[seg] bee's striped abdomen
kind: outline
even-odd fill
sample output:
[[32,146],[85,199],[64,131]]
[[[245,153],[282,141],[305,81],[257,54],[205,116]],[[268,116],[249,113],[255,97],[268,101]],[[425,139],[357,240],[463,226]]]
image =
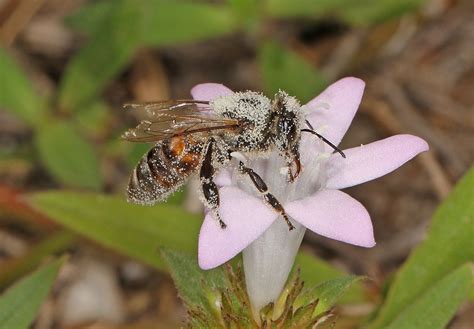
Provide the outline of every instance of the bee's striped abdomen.
[[195,173],[200,164],[202,148],[200,144],[183,136],[178,136],[161,142],[155,146],[143,156],[139,163],[132,173],[130,178],[127,192],[129,201],[140,204],[152,205],[157,202],[164,200],[183,185],[189,176]]

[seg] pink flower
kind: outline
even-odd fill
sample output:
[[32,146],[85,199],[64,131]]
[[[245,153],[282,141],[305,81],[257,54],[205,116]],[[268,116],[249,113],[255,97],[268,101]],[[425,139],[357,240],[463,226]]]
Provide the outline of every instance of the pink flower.
[[[265,204],[248,178],[238,174],[236,170],[222,170],[216,180],[221,200],[220,215],[228,227],[222,230],[210,212],[206,214],[199,237],[199,266],[204,269],[217,267],[243,251],[244,264],[247,286],[252,303],[257,310],[279,296],[290,271],[306,228],[326,237],[363,247],[375,246],[372,224],[368,213],[361,203],[339,190],[366,182],[390,173],[421,152],[428,151],[428,145],[423,139],[410,135],[397,135],[365,145],[345,150],[346,159],[311,134],[303,134],[300,148],[302,172],[294,184],[287,182],[287,177],[282,170],[286,163],[275,153],[268,158],[251,160],[249,164],[266,182],[270,192],[280,200],[296,229],[290,231],[278,213]],[[365,84],[361,79],[349,77],[340,80],[330,86],[321,94],[302,107],[307,119],[316,130],[337,146],[348,128],[360,104]],[[195,86],[191,92],[194,99],[209,100],[232,93],[230,89],[220,84],[207,83]]]

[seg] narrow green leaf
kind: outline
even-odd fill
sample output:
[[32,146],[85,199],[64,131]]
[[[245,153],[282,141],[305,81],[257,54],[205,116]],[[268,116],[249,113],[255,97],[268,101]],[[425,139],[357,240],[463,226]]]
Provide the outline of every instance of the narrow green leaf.
[[321,282],[337,278],[343,276],[347,275],[347,273],[335,268],[331,265],[325,261],[319,258],[304,251],[300,251],[297,255],[295,261],[295,267],[298,267],[300,270],[300,276],[303,282],[304,281],[306,286],[313,286],[321,283]]
[[338,300],[343,297],[348,290],[354,285],[364,279],[366,278],[364,277],[350,275],[326,281],[321,283],[315,287],[311,291],[311,296],[318,298],[319,302],[315,312],[320,313],[328,310],[335,305]]
[[30,195],[29,200],[34,207],[57,222],[72,230],[119,252],[142,261],[159,269],[163,269],[163,263],[158,254],[158,247],[169,247],[182,251],[195,254],[197,249],[197,240],[202,216],[189,214],[176,206],[161,204],[151,207],[130,204],[125,201],[125,196],[113,197],[96,194],[65,192],[44,192]]
[[89,134],[94,136],[101,135],[101,133],[105,133],[105,131],[108,127],[107,121],[109,118],[109,109],[106,103],[102,101],[97,100],[80,109],[75,117],[79,129]]
[[149,1],[143,0],[141,1],[143,12],[143,39],[146,44],[157,46],[172,45],[187,42],[204,40],[228,34],[235,31],[239,27],[237,20],[228,6],[223,6],[187,1],[155,0]]
[[82,6],[71,15],[66,17],[65,21],[67,25],[84,33],[87,35],[91,36],[95,33],[99,33],[101,27],[104,20],[106,20],[109,14],[113,9],[114,3],[119,3],[119,2],[100,0],[102,1],[96,1]]
[[142,20],[140,7],[134,1],[124,0],[117,0],[110,8],[94,30],[94,34],[86,45],[73,57],[66,69],[60,86],[59,105],[62,110],[75,110],[91,101],[114,76],[128,63],[139,43],[142,30],[140,25]]
[[[308,253],[303,251],[301,251],[296,255],[295,266],[300,269],[300,276],[306,287],[310,287],[318,285],[323,282],[335,279],[339,279],[343,277],[347,277],[348,274],[341,270],[337,269],[327,262]],[[362,285],[360,280],[356,280],[350,284],[349,288],[341,298],[341,303],[354,303],[361,302],[366,300],[366,296],[363,285]]]
[[265,0],[265,7],[267,14],[274,17],[283,18],[300,17],[317,18],[335,11],[340,7],[347,4],[351,0],[320,0],[316,1],[312,0]]
[[467,296],[472,283],[472,270],[471,265],[466,264],[444,277],[405,309],[385,328],[390,329],[443,329],[456,312],[461,303]]
[[0,107],[16,115],[32,126],[40,122],[45,111],[46,107],[42,100],[33,89],[29,80],[18,66],[8,55],[4,49],[0,47]]
[[24,275],[32,270],[44,261],[44,259],[53,254],[56,254],[64,252],[77,240],[77,236],[70,232],[60,231],[49,235],[35,245],[31,246],[25,254],[10,261],[4,262],[0,268],[0,290],[12,283],[17,278]]
[[117,0],[109,1],[86,7],[70,19],[75,26],[91,35],[88,43],[71,61],[66,70],[65,77],[61,84],[59,103],[61,108],[66,110],[75,109],[87,103],[99,93],[105,85],[121,71],[130,60],[137,48],[144,45],[161,46],[208,39],[230,33],[236,30],[238,26],[237,21],[228,7],[212,5],[187,1],[145,0]]
[[69,186],[87,188],[97,190],[102,186],[102,177],[100,171],[99,161],[92,146],[81,136],[77,133],[74,127],[70,123],[64,122],[50,122],[43,125],[37,132],[36,140],[37,147],[41,161],[52,175],[61,182]]
[[[140,18],[136,21],[141,27],[141,33],[137,33],[134,37],[149,45],[161,46],[186,42],[203,40],[227,34],[235,31],[239,25],[230,6],[212,5],[202,2],[166,0],[122,0],[118,1],[103,1],[86,6],[69,17],[67,21],[74,27],[91,35],[99,33],[104,20],[108,20],[108,14],[118,6],[124,6],[126,1],[141,11]],[[131,27],[123,26],[120,29],[128,29]],[[249,0],[244,0],[249,7]]]
[[187,254],[172,249],[162,248],[161,254],[166,263],[180,296],[185,303],[194,307],[199,306],[212,313],[211,307],[209,304],[209,300],[206,296],[207,293],[218,288],[224,288],[226,285],[225,273],[221,267],[212,270],[204,271],[199,268],[196,258]]
[[233,12],[235,17],[238,21],[241,26],[246,28],[246,32],[251,32],[249,33],[258,32],[259,23],[263,23],[262,12],[261,8],[262,6],[262,2],[257,0],[227,0],[227,1]]
[[474,233],[474,169],[471,169],[461,180],[450,195],[436,211],[426,240],[415,249],[396,276],[388,294],[387,298],[371,328],[386,328],[401,312],[412,304],[421,295],[454,269],[465,263],[474,259],[474,249],[472,244]]
[[418,9],[426,0],[360,0],[356,1],[350,0],[321,0],[317,1],[309,0],[267,0],[265,9],[268,15],[280,18],[303,17],[317,19],[327,16],[335,16],[351,24],[366,25],[382,22],[388,19],[400,16],[408,12]]
[[0,298],[0,323],[2,329],[26,329],[32,323],[41,304],[46,297],[51,287],[64,260],[60,259],[49,264],[41,268],[35,272],[24,278],[6,291]]
[[322,75],[313,67],[293,52],[285,49],[273,42],[268,42],[263,44],[259,51],[259,59],[261,72],[265,90],[268,94],[273,95],[280,89],[286,91],[291,95],[297,97],[303,104],[310,100],[314,97],[326,86],[326,82]]
[[402,15],[418,9],[427,1],[425,0],[380,0],[376,1],[370,0],[363,0],[361,1],[351,2],[347,4],[343,10],[339,9],[339,12],[342,19],[351,24],[364,26],[368,25],[381,23],[388,20],[402,16]]

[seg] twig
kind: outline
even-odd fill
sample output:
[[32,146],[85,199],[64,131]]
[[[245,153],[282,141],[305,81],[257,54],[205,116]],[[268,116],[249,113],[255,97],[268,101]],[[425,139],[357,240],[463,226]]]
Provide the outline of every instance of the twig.
[[360,50],[361,46],[367,35],[367,30],[363,29],[355,29],[343,37],[336,49],[331,53],[330,60],[324,67],[320,68],[324,76],[330,81],[334,80],[340,76],[345,70],[349,64],[353,59],[355,54]]
[[436,88],[430,86],[429,84],[419,80],[414,77],[407,77],[403,82],[408,88],[414,100],[430,110],[446,118],[454,123],[454,124],[471,129],[474,129],[474,116],[468,114],[468,110],[462,105],[458,103]]
[[404,125],[417,134],[426,138],[432,146],[434,146],[446,159],[457,177],[465,171],[466,167],[463,155],[444,133],[434,130],[429,126],[421,115],[419,115],[414,107],[399,84],[389,77],[380,80],[376,85],[380,87],[383,94],[391,104],[392,108],[396,109],[397,117]]
[[23,195],[8,186],[4,186],[0,185],[0,213],[6,213],[15,217],[15,218],[22,219],[34,225],[38,228],[43,231],[51,231],[57,228],[57,225],[53,222],[46,216],[34,209],[23,199]]
[[12,44],[19,33],[26,25],[43,4],[46,0],[24,0],[19,2],[15,9],[11,13],[9,17],[4,22],[0,29],[0,39],[3,44],[7,47]]
[[168,99],[170,96],[170,89],[168,77],[162,64],[159,57],[155,56],[150,50],[140,50],[137,54],[133,64],[132,72],[130,82],[131,88],[135,99],[141,102],[154,101],[164,99]]

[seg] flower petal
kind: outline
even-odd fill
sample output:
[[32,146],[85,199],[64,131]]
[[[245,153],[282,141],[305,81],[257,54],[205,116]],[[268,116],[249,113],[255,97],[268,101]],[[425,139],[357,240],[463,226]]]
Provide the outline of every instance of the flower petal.
[[348,195],[338,190],[323,190],[303,199],[295,201],[285,205],[286,211],[292,218],[316,233],[329,238],[364,247],[373,247],[375,244],[372,225],[369,214],[362,204]]
[[220,169],[217,175],[216,175],[214,179],[214,183],[219,187],[228,186],[232,185],[232,174],[230,169]]
[[217,97],[231,94],[233,91],[222,84],[212,83],[202,83],[204,84],[199,84],[195,86],[191,89],[191,94],[194,100],[210,101]]
[[333,154],[328,161],[326,165],[328,178],[326,184],[327,189],[340,189],[360,184],[369,181],[387,174],[396,169],[420,153],[428,150],[430,146],[422,139],[412,135],[397,135],[371,143],[367,145],[349,149],[344,151],[346,158],[342,158],[339,154]]
[[231,259],[261,235],[272,223],[278,216],[277,212],[264,204],[262,200],[248,194],[235,187],[226,187],[220,188],[219,192],[221,201],[220,210],[220,214],[223,220],[228,226],[222,230],[210,211],[206,215],[199,235],[198,258],[199,266],[203,269],[210,269],[218,266]]
[[[306,117],[317,131],[320,126],[326,127],[323,131],[319,131],[323,136],[335,145],[339,144],[349,127],[361,101],[364,90],[365,84],[362,80],[352,77],[347,77],[336,82],[331,85],[318,96],[305,105],[310,109],[310,113]],[[327,145],[326,149],[331,149]]]

